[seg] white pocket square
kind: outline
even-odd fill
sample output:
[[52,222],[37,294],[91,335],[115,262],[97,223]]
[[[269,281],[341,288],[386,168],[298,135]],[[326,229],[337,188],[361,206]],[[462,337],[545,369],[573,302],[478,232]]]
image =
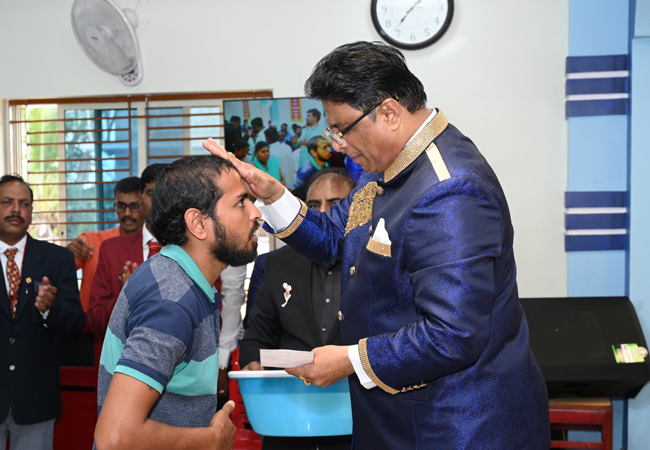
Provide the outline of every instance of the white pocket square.
[[391,246],[391,241],[385,227],[385,220],[382,218],[380,218],[377,224],[373,237],[374,240],[380,243],[385,244]]

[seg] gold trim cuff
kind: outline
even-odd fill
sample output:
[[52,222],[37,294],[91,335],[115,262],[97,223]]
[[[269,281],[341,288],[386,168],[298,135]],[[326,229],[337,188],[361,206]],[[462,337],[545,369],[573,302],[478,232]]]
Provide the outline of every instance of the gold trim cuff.
[[364,369],[366,373],[375,384],[383,390],[393,395],[399,393],[399,391],[390,387],[384,383],[377,377],[372,368],[369,362],[367,351],[367,343],[366,345],[367,338],[359,340],[359,353],[362,364]]
[[304,202],[300,199],[301,208],[298,214],[291,224],[284,230],[282,232],[274,234],[274,236],[280,239],[286,238],[295,232],[302,222],[307,213],[308,208]]

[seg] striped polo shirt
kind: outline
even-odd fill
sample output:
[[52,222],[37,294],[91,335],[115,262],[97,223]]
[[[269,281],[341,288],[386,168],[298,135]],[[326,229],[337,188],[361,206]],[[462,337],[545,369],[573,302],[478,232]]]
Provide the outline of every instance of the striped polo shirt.
[[101,409],[114,373],[119,372],[137,379],[158,391],[161,395],[149,415],[151,419],[171,425],[186,427],[206,427],[216,411],[217,399],[219,320],[217,291],[206,279],[192,258],[180,246],[170,245],[141,265],[129,279],[119,296],[111,317],[105,338],[100,362],[98,386],[98,415]]

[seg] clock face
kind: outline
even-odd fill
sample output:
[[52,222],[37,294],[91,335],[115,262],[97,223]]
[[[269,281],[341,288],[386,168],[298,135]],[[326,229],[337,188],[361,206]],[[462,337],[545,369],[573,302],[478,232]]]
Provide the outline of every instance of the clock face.
[[442,37],[449,27],[453,14],[453,0],[371,0],[371,12],[374,25],[383,39],[394,46],[404,49],[420,49],[432,44]]

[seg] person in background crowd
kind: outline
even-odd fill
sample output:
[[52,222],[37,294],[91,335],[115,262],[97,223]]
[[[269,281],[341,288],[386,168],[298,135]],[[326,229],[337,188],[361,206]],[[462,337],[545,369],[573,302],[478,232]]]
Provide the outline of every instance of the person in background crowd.
[[258,141],[256,145],[253,160],[253,165],[259,169],[270,175],[285,185],[285,181],[281,169],[279,160],[274,156],[270,155],[269,145],[264,141]]
[[299,158],[300,152],[298,151],[301,147],[299,142],[302,131],[302,127],[294,123],[292,126],[293,133],[288,134],[287,138],[285,138],[285,143],[291,146],[296,154],[295,159],[296,157],[296,164],[299,164]]
[[330,142],[321,137],[317,136],[310,139],[308,146],[310,157],[300,168],[297,173],[293,188],[296,188],[300,186],[315,172],[329,166],[328,162],[331,155],[331,151]]
[[292,156],[293,152],[291,147],[279,141],[279,136],[278,132],[274,127],[265,131],[266,142],[269,144],[269,148],[270,154],[279,160],[281,173],[285,181],[285,186],[292,186],[294,182],[297,170],[294,159]]
[[266,129],[263,124],[263,120],[259,117],[255,117],[251,122],[252,128],[252,134],[248,141],[249,147],[253,151],[257,142],[264,140],[264,132]]
[[233,152],[236,157],[240,160],[247,163],[252,164],[252,159],[249,154],[249,145],[245,140],[241,139],[234,143],[234,148]]
[[32,220],[33,191],[18,175],[5,175],[0,178],[0,259],[3,271],[4,289],[0,289],[0,426],[0,448],[5,449],[8,437],[12,450],[52,450],[55,419],[62,414],[59,374],[57,335],[71,336],[80,332],[84,324],[84,312],[80,302],[73,254],[68,249],[46,242],[33,239],[27,232]]
[[82,279],[80,293],[81,303],[85,311],[89,306],[90,291],[99,259],[100,247],[105,240],[115,237],[129,234],[140,231],[144,223],[141,208],[141,189],[139,177],[128,177],[117,182],[114,189],[115,200],[114,205],[119,224],[118,226],[107,230],[100,230],[96,232],[84,232],[66,246],[75,254],[76,269],[82,269]]
[[[290,247],[286,246],[267,255],[260,255],[255,262],[255,271],[260,264],[265,267],[262,280],[248,319],[245,335],[240,347],[240,366],[245,370],[265,370],[259,363],[259,349],[287,349],[307,351],[325,345],[341,345],[337,313],[340,309],[341,293],[341,261],[323,265],[313,263]],[[306,205],[324,212],[341,199],[346,197],[355,186],[353,179],[338,173],[329,172],[315,176],[307,192]],[[335,449],[348,450],[351,445],[351,436],[340,436],[305,438],[283,438],[266,436],[263,441],[263,450],[280,449],[304,450],[325,449]],[[285,283],[292,287],[290,301],[284,300]]]
[[229,151],[233,151],[234,144],[237,140],[242,139],[241,118],[238,116],[233,115],[230,119],[231,120],[224,125],[224,132],[225,148]]
[[242,138],[247,141],[250,137],[250,128],[248,119],[244,119],[243,123],[242,124]]
[[309,154],[308,145],[309,141],[315,137],[321,137],[321,133],[325,130],[326,126],[324,122],[320,123],[321,113],[317,108],[308,109],[306,116],[306,123],[302,130],[299,140],[301,146],[299,164],[300,168],[305,162],[309,160]]
[[151,195],[156,182],[156,178],[167,164],[153,164],[144,169],[140,181],[142,197],[142,215],[146,225],[138,231],[127,235],[109,239],[103,242],[95,276],[91,288],[89,306],[86,316],[88,329],[94,334],[96,341],[102,342],[113,309],[122,288],[135,269],[145,260],[160,251],[160,246],[151,232],[148,222],[151,205]]
[[163,247],[160,253],[147,260],[130,278],[120,295],[106,334],[99,373],[98,394],[98,420],[94,436],[97,449],[118,445],[122,448],[176,448],[224,450],[233,448],[235,428],[228,417],[235,405],[231,400],[217,413],[217,393],[219,325],[219,294],[213,285],[227,266],[243,266],[256,257],[259,211],[251,202],[239,175],[228,161],[207,155],[181,158],[170,165],[157,179],[148,224]]

